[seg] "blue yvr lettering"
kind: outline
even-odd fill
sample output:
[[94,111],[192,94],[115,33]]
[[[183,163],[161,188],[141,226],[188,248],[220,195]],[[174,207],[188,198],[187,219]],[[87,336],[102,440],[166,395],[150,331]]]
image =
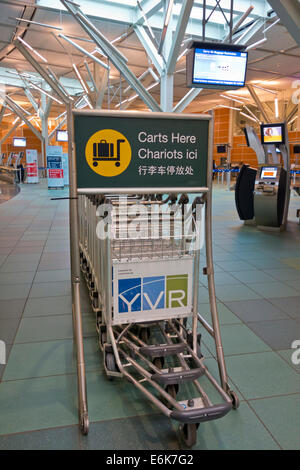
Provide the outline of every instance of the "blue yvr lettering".
[[163,276],[141,277],[118,280],[118,303],[119,313],[126,313],[151,310],[151,311],[161,309],[168,308],[187,307],[187,275],[181,275],[177,276]]

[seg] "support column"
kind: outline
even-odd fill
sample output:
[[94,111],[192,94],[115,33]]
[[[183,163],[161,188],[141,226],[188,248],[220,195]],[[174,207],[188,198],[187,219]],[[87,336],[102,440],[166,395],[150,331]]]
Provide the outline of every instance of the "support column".
[[[173,112],[174,87],[174,77],[173,73],[168,75],[167,71],[167,67],[165,65],[161,74],[160,97],[160,101],[161,107],[163,112]],[[165,59],[169,57],[170,51],[172,46],[173,32],[173,26],[172,28],[173,19],[171,15],[169,24],[165,38],[162,52]],[[164,2],[164,9],[166,14],[167,3],[168,2]]]

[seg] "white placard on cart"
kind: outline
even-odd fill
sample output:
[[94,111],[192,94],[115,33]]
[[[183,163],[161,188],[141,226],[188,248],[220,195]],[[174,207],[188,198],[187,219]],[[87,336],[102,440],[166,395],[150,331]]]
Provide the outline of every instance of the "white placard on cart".
[[181,317],[190,316],[192,311],[193,258],[189,255],[180,259],[129,262],[127,263],[114,263],[113,268],[113,303],[114,309],[113,324],[121,324],[135,322],[145,322],[160,319],[176,318]]
[[26,149],[26,159],[27,179],[27,183],[39,183],[38,166],[38,157],[37,150],[33,149]]

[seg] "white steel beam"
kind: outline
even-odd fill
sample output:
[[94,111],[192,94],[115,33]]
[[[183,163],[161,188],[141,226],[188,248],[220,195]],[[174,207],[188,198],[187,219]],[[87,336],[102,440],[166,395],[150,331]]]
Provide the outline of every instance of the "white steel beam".
[[[180,50],[182,41],[184,37],[191,12],[195,0],[183,0],[182,6],[175,31],[171,48],[169,55],[167,59],[167,65],[166,69],[168,74],[174,73],[175,68],[177,60]],[[168,27],[170,29],[171,22]]]
[[81,13],[78,9],[73,7],[67,0],[60,0],[67,8],[74,17],[86,32],[110,59],[113,64],[135,90],[143,101],[147,104],[152,111],[160,111],[161,109],[159,105],[147,90],[142,85],[120,57],[120,53],[116,54],[115,49],[103,35],[99,33],[96,27],[90,22],[86,16]]
[[157,49],[154,45],[152,41],[149,37],[144,27],[140,25],[136,25],[134,28],[136,34],[138,38],[145,50],[151,61],[157,70],[160,75],[162,72],[163,66],[163,62],[162,58],[158,53]]
[[20,107],[8,96],[7,95],[5,99],[6,99],[16,115],[20,117],[36,136],[38,139],[42,140],[42,136],[40,132],[35,128],[27,118]]
[[300,47],[300,4],[299,0],[268,0],[268,2],[274,10],[290,34]]
[[178,113],[182,112],[200,93],[202,90],[202,88],[193,88],[187,92],[185,96],[181,99],[173,109],[173,112]]
[[261,112],[264,119],[266,123],[270,122],[270,119],[263,105],[255,91],[252,86],[248,84],[246,86],[248,89],[254,101]]
[[7,134],[5,134],[0,141],[0,146],[4,143],[7,138],[20,126],[20,122],[19,122],[15,123],[15,124],[12,128],[11,127]]

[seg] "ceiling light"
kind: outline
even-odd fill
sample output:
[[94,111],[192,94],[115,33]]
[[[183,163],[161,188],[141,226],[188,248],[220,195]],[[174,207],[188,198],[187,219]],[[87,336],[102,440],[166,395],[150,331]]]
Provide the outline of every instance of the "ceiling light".
[[41,88],[35,84],[34,84],[31,82],[29,82],[32,87],[38,90],[42,93],[50,98],[55,101],[62,105],[63,105],[63,102],[59,100],[52,95]]
[[46,59],[38,52],[33,48],[26,42],[21,38],[19,36],[17,39],[21,42],[30,50],[40,58],[46,63],[48,63]]
[[275,117],[278,118],[279,116],[279,109],[278,102],[278,98],[276,97],[274,101],[275,109]]
[[267,38],[264,38],[246,47],[245,51],[247,52],[248,51],[257,47],[261,44],[267,41]]
[[21,22],[24,22],[32,24],[39,26],[45,27],[57,30],[62,30],[62,28],[54,26],[48,24],[40,23],[35,21],[29,20],[22,18],[17,18],[19,17],[14,18],[10,17],[13,19],[17,20]]
[[88,94],[89,92],[86,86],[86,85],[83,80],[75,64],[73,62],[72,66],[82,86],[85,92]]
[[249,119],[257,123],[258,121],[247,114],[242,112],[241,110],[240,114]]
[[232,97],[226,96],[222,94],[219,96],[222,97],[231,101],[234,101],[239,103],[244,104],[244,102],[238,99]]
[[280,20],[280,18],[279,18],[275,21],[265,29],[264,28],[264,33],[271,29],[274,25],[278,24]]
[[254,87],[270,93],[276,95],[277,95],[277,92],[263,87],[256,85],[253,84],[252,86]]

